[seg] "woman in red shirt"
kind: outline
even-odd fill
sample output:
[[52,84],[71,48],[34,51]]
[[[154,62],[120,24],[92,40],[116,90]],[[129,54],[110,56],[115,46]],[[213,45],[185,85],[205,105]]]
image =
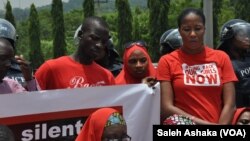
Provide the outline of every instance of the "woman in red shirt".
[[230,60],[227,54],[222,51],[212,49],[204,45],[205,23],[205,17],[202,11],[194,8],[189,8],[182,11],[178,18],[178,27],[183,43],[181,47],[173,52],[162,57],[161,58],[158,64],[157,78],[160,82],[161,90],[161,113],[163,118],[176,114],[185,116],[190,118],[197,124],[231,124],[231,123],[235,109],[235,94],[234,81],[238,81],[235,74]]

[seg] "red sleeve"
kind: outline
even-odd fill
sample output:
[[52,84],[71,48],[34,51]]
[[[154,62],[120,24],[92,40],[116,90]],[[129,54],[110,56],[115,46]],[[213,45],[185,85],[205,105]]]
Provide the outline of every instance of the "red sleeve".
[[231,61],[228,55],[223,52],[222,55],[224,59],[222,66],[222,82],[223,84],[228,82],[237,81],[238,81],[237,76],[235,74]]
[[46,90],[48,85],[49,85],[49,78],[52,78],[52,74],[51,74],[52,72],[50,67],[48,63],[46,61],[45,63],[41,65],[38,69],[35,74],[35,77],[41,89],[42,90]]
[[167,56],[164,56],[160,58],[157,69],[157,74],[156,72],[157,76],[157,80],[166,80],[170,81],[171,80],[170,73],[170,67],[167,60]]

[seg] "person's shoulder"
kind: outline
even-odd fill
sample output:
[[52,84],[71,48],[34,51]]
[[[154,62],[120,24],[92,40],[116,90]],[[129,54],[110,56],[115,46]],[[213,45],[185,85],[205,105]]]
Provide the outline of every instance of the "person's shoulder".
[[69,57],[67,56],[63,56],[58,58],[46,60],[38,69],[37,71],[39,72],[42,71],[42,72],[50,70],[56,70],[60,69],[65,68],[69,61],[68,62],[69,58],[68,60]]
[[93,65],[95,65],[97,69],[105,72],[110,72],[112,71],[107,68],[103,67],[100,65],[96,63]]
[[207,47],[206,49],[207,51],[208,57],[211,57],[217,60],[218,61],[222,62],[226,60],[230,60],[230,59],[229,55],[225,52],[224,51],[211,48]]
[[56,62],[69,60],[69,56],[61,56],[61,57],[50,59],[45,62],[50,63]]
[[99,72],[98,73],[104,74],[113,75],[111,71],[112,70],[110,70],[107,68],[105,68],[98,64],[94,62],[93,63],[92,65],[91,65],[93,69],[96,69],[94,70]]
[[64,65],[65,66],[70,60],[69,56],[62,56],[57,58],[51,59],[50,59],[44,62],[44,64],[46,64],[50,66],[57,66]]
[[172,58],[176,58],[180,52],[180,49],[177,49],[172,52],[167,54],[166,54],[160,57],[162,58],[159,58],[164,60],[167,59],[168,60]]
[[226,56],[224,55],[228,56],[227,55],[224,51],[212,48],[211,48],[207,46],[205,47],[206,49],[206,51],[212,53],[213,54]]

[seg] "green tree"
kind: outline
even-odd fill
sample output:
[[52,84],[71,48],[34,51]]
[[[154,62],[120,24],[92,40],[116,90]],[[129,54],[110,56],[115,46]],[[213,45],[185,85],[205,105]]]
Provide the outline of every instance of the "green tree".
[[123,45],[128,42],[132,40],[132,21],[133,23],[132,15],[130,7],[128,0],[116,0],[115,2],[116,8],[118,11],[118,15],[117,20],[118,26],[117,30],[118,34],[118,52],[121,54],[123,54],[124,48],[123,50]]
[[136,7],[134,12],[133,21],[133,39],[136,40],[141,40],[141,32],[139,31],[141,31],[140,27],[141,29],[140,25],[139,16],[141,13],[140,9],[137,7]]
[[213,0],[213,35],[214,39],[213,41],[214,47],[216,47],[218,43],[217,42],[219,38],[219,15],[221,14],[222,2],[221,0]]
[[149,16],[149,32],[151,39],[150,37],[149,44],[150,48],[149,49],[153,61],[156,62],[158,61],[160,55],[159,52],[159,40],[163,32],[167,29],[168,29],[168,17],[167,17],[169,9],[170,1],[171,0],[156,0],[158,1],[152,0],[148,0]]
[[41,51],[40,34],[40,25],[38,16],[36,8],[34,4],[32,4],[30,9],[29,26],[29,43],[30,49],[29,58],[31,62],[31,66],[33,69],[34,70],[38,68],[44,61],[44,59]]
[[75,32],[78,27],[82,22],[83,20],[83,16],[82,9],[74,9],[69,12],[64,14],[65,27],[66,31],[65,33],[66,37],[66,41],[67,47],[66,46],[67,54],[71,54],[76,50],[76,46],[73,38]]
[[241,19],[244,20],[248,22],[250,22],[250,16],[248,12],[247,12],[250,8],[250,4],[248,0],[231,0],[232,3],[235,7],[235,18]]
[[85,19],[87,17],[94,16],[94,7],[95,9],[94,4],[94,0],[84,0],[83,5],[84,15]]
[[188,7],[201,8],[201,4],[202,0],[172,0],[170,3],[170,9],[168,15],[168,22],[169,28],[175,28],[179,27],[177,25],[177,18],[182,10]]
[[53,0],[52,2],[52,6],[51,11],[52,19],[53,37],[54,37],[53,42],[53,48],[54,58],[56,58],[65,55],[66,51],[65,33],[64,23],[63,8],[62,1],[60,0]]
[[12,12],[12,7],[9,0],[8,0],[6,5],[5,8],[6,8],[5,19],[12,23],[15,28],[16,26],[15,19]]
[[29,43],[29,35],[28,35],[29,33],[27,32],[29,27],[29,23],[28,18],[27,20],[20,22],[17,23],[17,28],[16,28],[17,30],[18,38],[16,46],[16,54],[21,54],[25,57],[23,58],[29,59],[29,50],[30,48],[28,47]]

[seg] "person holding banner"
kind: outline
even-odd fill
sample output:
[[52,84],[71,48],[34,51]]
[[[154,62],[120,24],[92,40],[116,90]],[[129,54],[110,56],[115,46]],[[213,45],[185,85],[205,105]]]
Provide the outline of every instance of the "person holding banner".
[[90,87],[110,85],[114,85],[115,83],[114,77],[110,71],[104,68],[97,64],[94,60],[100,56],[101,50],[107,46],[109,39],[109,31],[108,24],[104,20],[99,17],[88,17],[83,21],[81,29],[78,33],[78,36],[80,40],[77,50],[73,54],[69,56],[64,56],[54,59],[49,60],[42,64],[38,70],[36,71],[35,76],[42,90],[60,89],[69,88]]
[[187,8],[181,12],[178,18],[178,28],[184,44],[178,49],[160,58],[158,66],[157,78],[160,82],[161,92],[161,113],[164,119],[169,116],[176,114],[188,117],[198,125],[231,124],[235,110],[235,93],[234,82],[238,81],[233,69],[229,56],[224,51],[215,50],[204,45],[205,24],[205,16],[201,10],[193,8]]
[[125,121],[122,115],[116,110],[112,108],[100,108],[90,115],[84,124],[82,128],[75,141],[107,141],[111,140],[124,141],[131,141],[131,137],[127,134],[127,126]]
[[30,66],[30,62],[24,59],[25,58],[21,55],[17,55],[15,54],[16,44],[18,38],[15,27],[14,28],[13,24],[8,21],[4,19],[0,18],[0,38],[6,39],[11,45],[12,49],[13,47],[15,58],[14,56],[12,60],[11,58],[11,65],[8,70],[6,75],[7,77],[16,81],[20,84],[27,90],[30,91],[34,91],[39,90],[39,86],[37,85],[36,81],[33,77],[32,71]]
[[150,86],[152,86],[157,82],[155,78],[156,78],[156,70],[147,51],[146,45],[145,43],[141,41],[136,41],[138,42],[127,43],[125,46],[125,51],[123,57],[123,61],[124,65],[121,71],[115,79],[116,80],[116,84],[120,85],[123,84],[137,84],[142,83],[142,82],[147,84]]
[[[11,61],[14,57],[14,50],[11,44],[8,40],[4,38],[0,38],[0,94],[14,93],[25,92],[26,90],[23,86],[16,81],[7,77],[6,75],[8,71],[11,66]],[[36,83],[30,82],[32,83],[27,83],[27,88],[32,89],[34,90],[37,86],[36,87]]]

